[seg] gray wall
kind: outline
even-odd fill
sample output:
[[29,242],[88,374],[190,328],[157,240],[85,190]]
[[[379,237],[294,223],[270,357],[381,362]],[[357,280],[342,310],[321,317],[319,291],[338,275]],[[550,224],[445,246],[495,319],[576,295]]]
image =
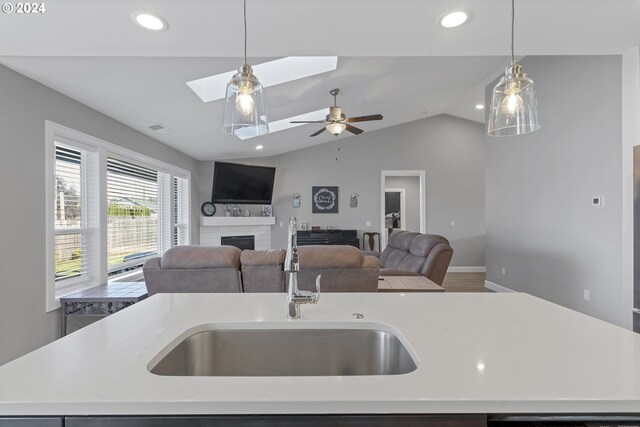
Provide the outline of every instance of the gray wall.
[[385,179],[385,188],[405,188],[405,195],[406,213],[403,213],[406,218],[402,218],[403,230],[420,232],[420,181],[419,177],[409,177],[405,176],[401,177],[397,177],[387,176]]
[[[526,292],[622,326],[624,317],[630,315],[623,300],[622,271],[622,211],[621,56],[577,56],[573,57],[527,57],[521,64],[536,83],[542,128],[536,133],[510,138],[487,138],[487,166],[486,170],[487,280],[512,289]],[[591,206],[592,196],[604,196],[604,206],[596,208]],[[590,302],[583,298],[584,290],[590,290]]]
[[[273,203],[273,209],[277,222],[286,221],[292,214],[310,225],[332,226],[363,231],[380,231],[380,198],[381,170],[426,170],[427,216],[427,232],[447,236],[454,249],[453,266],[484,266],[484,198],[485,140],[482,124],[444,115],[440,115],[339,140],[341,151],[337,162],[335,142],[327,143],[265,159],[243,159],[238,162],[252,164],[273,165],[277,167]],[[339,214],[311,214],[311,187],[318,185],[339,185]],[[201,191],[200,202],[210,199],[212,162],[202,162],[200,166]],[[272,247],[286,247],[286,230],[276,224],[272,236]],[[297,209],[292,208],[292,196],[295,192],[302,194],[302,207]],[[352,192],[360,194],[358,208],[349,208],[349,197]],[[371,227],[365,227],[366,220],[373,222]],[[455,220],[456,227],[450,227],[450,220]]]
[[[67,97],[0,65],[0,178],[2,182],[0,197],[4,206],[0,211],[0,235],[2,239],[0,246],[0,365],[58,338],[58,311],[45,313],[45,210],[44,206],[45,126],[45,120],[50,120],[88,134],[191,171],[194,178],[192,189],[193,200],[198,200],[197,179],[197,161]],[[195,211],[192,217],[194,222],[193,233],[194,243],[198,242],[198,215]]]

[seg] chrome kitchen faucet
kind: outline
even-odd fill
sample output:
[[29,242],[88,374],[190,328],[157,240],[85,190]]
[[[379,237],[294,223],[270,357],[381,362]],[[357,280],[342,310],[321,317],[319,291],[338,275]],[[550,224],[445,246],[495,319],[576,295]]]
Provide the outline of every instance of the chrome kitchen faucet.
[[297,273],[299,270],[299,263],[297,245],[297,221],[296,217],[290,217],[289,222],[287,251],[285,261],[284,269],[287,279],[287,317],[290,319],[300,319],[300,304],[317,303],[320,297],[320,286],[321,274],[316,277],[316,286],[317,292],[305,291],[298,290],[297,279]]

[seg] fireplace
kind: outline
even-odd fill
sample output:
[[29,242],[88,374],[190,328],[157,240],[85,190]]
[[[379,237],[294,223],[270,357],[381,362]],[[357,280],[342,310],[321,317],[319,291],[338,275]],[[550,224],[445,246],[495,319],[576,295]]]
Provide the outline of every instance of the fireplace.
[[247,249],[251,249],[251,250],[255,249],[255,236],[251,235],[243,235],[241,236],[221,236],[221,245],[234,246],[242,250]]
[[276,224],[275,217],[238,217],[213,216],[211,217],[200,217],[200,245],[207,246],[221,246],[221,237],[226,236],[245,236],[250,235],[254,236],[254,245],[256,250],[266,250],[271,249],[271,230]]

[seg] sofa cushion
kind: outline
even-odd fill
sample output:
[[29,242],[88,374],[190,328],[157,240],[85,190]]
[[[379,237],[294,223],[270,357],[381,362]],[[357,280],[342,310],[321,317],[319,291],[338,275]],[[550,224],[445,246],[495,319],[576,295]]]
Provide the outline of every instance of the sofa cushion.
[[283,271],[283,266],[286,254],[285,249],[274,249],[272,250],[243,250],[240,257],[241,262],[243,291],[248,293],[255,292],[285,292],[285,274]]
[[411,253],[408,253],[397,266],[396,269],[403,270],[418,273],[420,272],[426,260],[426,258],[422,256],[417,256]]
[[380,265],[386,268],[397,268],[405,257],[408,255],[408,252],[400,249],[389,246],[387,246],[383,252],[380,257]]
[[420,257],[426,257],[429,252],[437,245],[443,243],[450,244],[444,237],[438,235],[426,234],[418,234],[412,240],[409,248],[409,252],[414,255]]
[[272,249],[270,250],[244,250],[241,252],[240,259],[241,265],[254,266],[267,266],[269,265],[274,266],[283,265],[286,255],[286,251],[283,249]]
[[213,247],[201,246],[176,246],[166,251],[162,257],[161,264],[161,269],[198,269],[221,268],[231,268],[239,270],[240,266],[240,255],[241,251],[239,248],[228,246],[215,247],[213,251]]
[[363,264],[363,256],[361,251],[357,247],[339,245],[335,246],[329,245],[310,245],[298,247],[299,260],[300,268],[310,269],[317,268],[361,268]]
[[365,255],[363,258],[363,261],[362,268],[379,268],[379,261],[377,257]]
[[387,248],[382,253],[380,257],[380,264],[388,268],[399,268],[399,267],[404,259],[409,253],[410,246],[414,238],[421,233],[398,230],[390,234]]
[[389,237],[388,245],[395,248],[408,252],[410,247],[411,243],[416,236],[420,235],[420,233],[399,230],[393,232]]

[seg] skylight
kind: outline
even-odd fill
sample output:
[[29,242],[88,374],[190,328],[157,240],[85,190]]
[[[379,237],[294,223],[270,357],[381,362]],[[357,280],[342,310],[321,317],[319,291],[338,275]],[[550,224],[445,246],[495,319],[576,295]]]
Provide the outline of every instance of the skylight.
[[[329,112],[329,108],[323,108],[323,109],[275,121],[269,123],[269,134],[303,125],[305,123],[290,123],[290,121],[308,121],[325,120]],[[254,136],[242,136],[238,135],[241,140],[251,138]],[[318,129],[324,124],[318,123]]]
[[[288,57],[260,64],[253,66],[254,74],[259,76],[263,87],[267,87],[335,70],[337,67],[337,56],[318,56],[316,57]],[[187,82],[188,86],[201,98],[203,102],[209,102],[224,98],[227,84],[230,80],[237,70],[227,72]]]

